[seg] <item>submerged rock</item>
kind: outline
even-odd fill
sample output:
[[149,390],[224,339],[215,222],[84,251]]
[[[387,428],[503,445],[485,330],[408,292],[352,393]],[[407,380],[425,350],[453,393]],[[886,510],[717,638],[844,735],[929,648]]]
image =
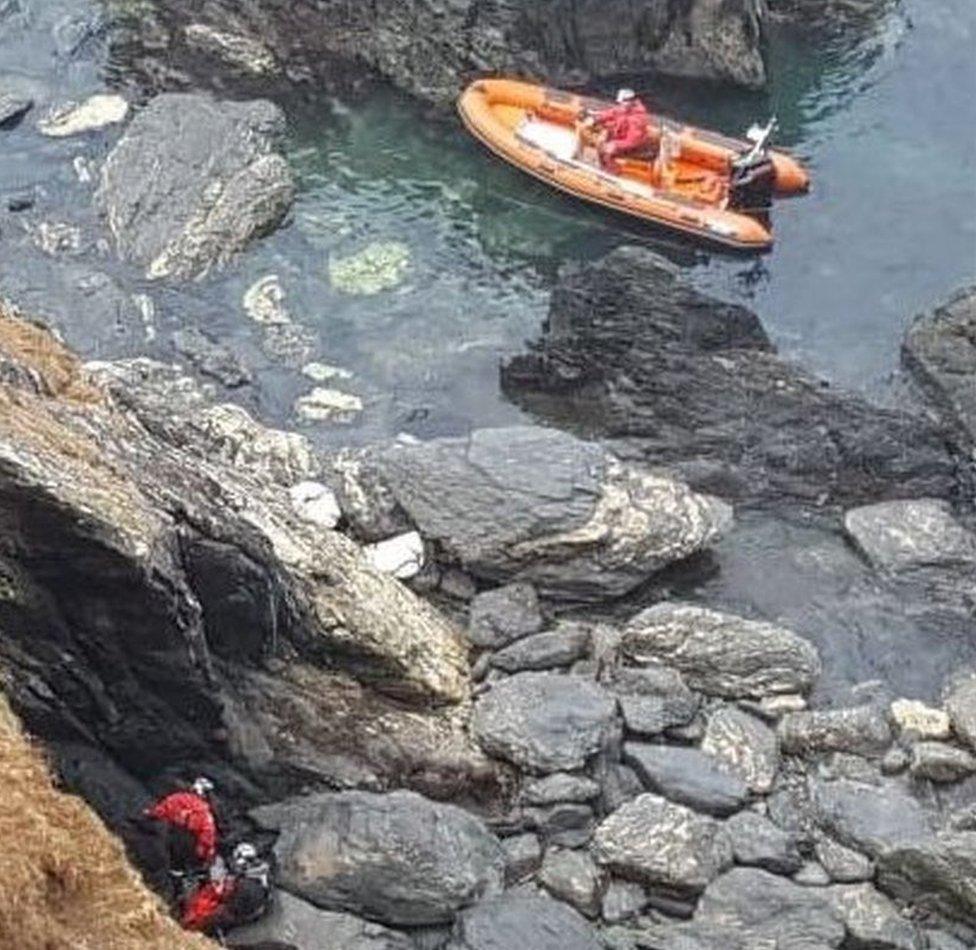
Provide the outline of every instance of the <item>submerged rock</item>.
[[411,792],[400,791],[384,794],[357,792],[318,794],[256,809],[252,816],[264,827],[281,831],[275,847],[280,885],[322,907],[347,911],[392,925],[417,925],[449,922],[460,909],[499,892],[503,886],[505,861],[501,847],[480,820],[452,805],[437,804]]
[[333,286],[344,293],[358,295],[372,295],[395,288],[402,280],[410,264],[410,252],[408,246],[398,242],[375,242],[368,245],[359,252],[348,257],[329,259],[329,276]]
[[10,129],[19,123],[33,106],[33,99],[0,90],[0,129]]
[[229,388],[239,387],[250,383],[253,378],[250,372],[230,349],[195,327],[188,327],[173,334],[173,347],[184,356],[204,375],[214,378]]
[[167,93],[156,97],[136,117],[105,162],[96,201],[105,216],[120,256],[145,267],[148,278],[199,278],[230,260],[253,240],[273,231],[283,220],[293,200],[294,188],[288,164],[277,149],[284,134],[284,117],[279,108],[266,101],[218,102],[204,95]]
[[392,496],[427,540],[473,575],[488,580],[525,580],[549,597],[597,601],[624,594],[658,570],[707,546],[730,524],[730,510],[719,501],[691,493],[684,484],[668,476],[623,465],[598,446],[557,431],[530,427],[476,430],[468,439],[440,439],[425,443],[396,445],[382,452],[376,461]]
[[56,110],[38,123],[38,127],[42,134],[51,137],[66,137],[91,131],[96,131],[124,120],[129,110],[129,104],[122,96],[111,94],[102,94],[93,96],[80,105],[71,103]]
[[284,305],[285,295],[278,276],[273,273],[259,279],[246,290],[243,299],[243,306],[246,313],[257,323],[268,325],[281,325],[290,323],[290,318]]

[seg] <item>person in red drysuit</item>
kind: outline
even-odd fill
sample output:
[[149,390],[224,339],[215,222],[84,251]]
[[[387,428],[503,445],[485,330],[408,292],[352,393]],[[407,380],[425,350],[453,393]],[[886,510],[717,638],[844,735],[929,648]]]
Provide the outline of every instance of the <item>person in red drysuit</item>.
[[173,865],[187,869],[195,867],[208,868],[217,856],[218,836],[217,820],[211,798],[214,784],[202,776],[194,781],[190,790],[174,792],[162,798],[144,813],[146,818],[162,822],[180,831],[187,833],[192,841],[192,855],[174,855]]
[[615,100],[617,104],[598,113],[594,117],[595,124],[607,133],[598,148],[600,160],[604,169],[614,174],[619,174],[618,157],[635,152],[646,147],[649,141],[648,124],[649,117],[645,106],[631,89],[620,89]]
[[271,894],[270,865],[259,858],[257,851],[251,843],[243,842],[236,846],[229,870],[219,857],[211,867],[209,877],[188,894],[181,904],[180,923],[185,929],[212,934],[257,920],[268,910]]

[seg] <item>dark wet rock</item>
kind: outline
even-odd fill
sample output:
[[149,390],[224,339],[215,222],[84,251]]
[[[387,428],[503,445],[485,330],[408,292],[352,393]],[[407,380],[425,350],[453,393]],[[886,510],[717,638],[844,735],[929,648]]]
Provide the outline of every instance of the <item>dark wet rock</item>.
[[919,316],[910,327],[902,347],[902,361],[934,405],[959,431],[964,441],[970,443],[976,440],[976,387],[973,382],[976,371],[976,286],[960,290],[930,313]]
[[960,740],[976,752],[976,676],[971,675],[961,679],[953,685],[948,694],[945,705],[950,717],[953,730]]
[[532,772],[545,773],[583,768],[589,758],[608,745],[615,725],[615,704],[611,696],[597,685],[579,677],[542,673],[521,673],[497,683],[476,701],[470,725],[472,734],[487,752]]
[[480,593],[471,600],[468,633],[473,644],[486,648],[499,649],[520,638],[537,632],[542,628],[543,622],[535,589],[528,583],[516,583]]
[[609,763],[601,775],[601,795],[599,803],[602,813],[609,813],[614,811],[627,801],[635,797],[645,790],[642,782],[633,769],[620,763]]
[[573,622],[564,622],[551,631],[525,637],[494,653],[491,662],[494,667],[512,673],[520,671],[540,671],[568,666],[585,655],[589,647],[590,631],[586,625]]
[[767,940],[773,947],[815,948],[840,948],[845,936],[845,926],[826,889],[801,886],[777,875],[755,868],[734,868],[716,879],[706,888],[699,902],[695,917],[695,923],[725,929],[730,934],[740,938],[747,937],[752,947],[759,947]]
[[33,100],[27,97],[20,96],[7,92],[0,88],[0,130],[10,129],[16,126],[33,106]]
[[868,948],[872,950],[922,950],[927,946],[917,926],[902,916],[893,902],[867,883],[849,886],[830,887],[829,895],[848,932],[844,948]]
[[721,769],[714,758],[696,749],[670,746],[627,743],[623,750],[624,761],[631,766],[649,789],[675,802],[686,805],[698,811],[718,816],[728,815],[743,807],[749,798],[749,789],[742,780]]
[[819,826],[841,843],[875,858],[901,843],[929,837],[931,832],[925,811],[915,799],[891,782],[879,786],[842,780],[833,782],[819,782],[814,786],[813,801]]
[[525,895],[510,891],[505,895],[487,900],[464,912],[457,919],[452,940],[446,950],[512,950],[518,948],[537,950],[603,950],[595,931],[585,918],[566,904],[543,895]]
[[543,336],[530,354],[510,360],[503,369],[503,387],[519,404],[545,417],[554,393],[562,416],[574,408],[622,459],[650,461],[676,469],[695,488],[727,499],[765,505],[849,505],[903,497],[951,497],[957,472],[941,426],[905,411],[877,408],[859,396],[830,388],[774,354],[755,314],[699,293],[688,284],[680,269],[643,248],[624,247],[595,262],[567,267],[554,292]]
[[555,430],[524,426],[474,431],[468,438],[395,445],[383,450],[378,461],[392,495],[420,532],[448,563],[457,563],[474,576],[489,581],[520,580],[532,582],[542,595],[577,600],[602,600],[624,594],[657,571],[708,546],[730,523],[731,512],[720,501],[691,493],[684,485],[669,476],[623,465],[597,445]]
[[12,213],[19,213],[31,209],[34,205],[35,201],[33,193],[29,192],[20,192],[8,197],[6,202],[7,210]]
[[195,327],[190,327],[177,331],[173,336],[173,347],[204,375],[214,378],[229,388],[233,388],[245,385],[252,381],[252,375],[243,365],[238,357],[228,348]]
[[733,859],[731,839],[721,823],[650,793],[646,793],[625,804],[603,821],[595,832],[592,849],[595,860],[618,875],[679,896],[692,895],[703,890],[710,881],[732,864]]
[[935,498],[880,503],[848,511],[845,516],[845,529],[854,542],[874,566],[881,570],[897,573],[929,568],[970,571],[976,566],[976,536],[957,521],[947,503]]
[[284,133],[284,117],[279,108],[266,101],[219,102],[197,94],[162,94],[138,114],[106,160],[97,197],[120,256],[145,267],[149,277],[199,278],[232,258],[255,239],[273,231],[286,216],[295,190],[287,162],[277,150]]
[[734,815],[727,820],[725,827],[731,839],[735,861],[744,865],[760,867],[775,873],[789,876],[796,873],[804,862],[794,835],[779,828],[768,819],[757,813],[747,810]]
[[344,950],[415,950],[413,941],[405,934],[398,933],[374,922],[367,921],[350,914],[325,911],[280,889],[275,894],[270,913],[259,921],[246,927],[234,929],[230,935],[232,946],[249,946],[259,942],[277,940],[295,945],[303,950],[330,950],[339,946]]
[[729,769],[743,780],[751,791],[761,794],[768,793],[773,786],[780,764],[779,744],[775,732],[755,717],[733,706],[722,706],[710,715],[701,748],[720,762],[726,763]]
[[569,904],[588,917],[595,917],[599,915],[603,881],[603,875],[586,852],[551,848],[546,854],[539,875],[539,881],[552,896]]
[[816,858],[825,869],[832,880],[839,883],[854,883],[871,880],[874,874],[874,866],[871,860],[859,851],[844,846],[829,836],[819,836],[815,845]]
[[600,786],[594,780],[583,775],[564,773],[556,773],[545,777],[529,782],[522,791],[522,800],[531,805],[545,805],[562,802],[589,802],[600,795]]
[[604,921],[611,923],[618,923],[634,917],[642,911],[648,902],[644,887],[637,883],[616,879],[612,879],[608,885],[604,894],[601,905],[601,915]]
[[879,856],[877,875],[879,888],[916,905],[971,925],[976,918],[976,832],[943,832],[894,845]]
[[788,754],[809,756],[830,752],[843,752],[861,755],[881,755],[891,746],[892,737],[890,726],[883,711],[871,704],[852,708],[808,711],[787,714],[779,723],[777,731],[782,750]]
[[663,662],[678,669],[692,688],[709,694],[727,697],[761,697],[767,694],[805,692],[813,685],[820,672],[820,662],[815,647],[791,631],[765,622],[755,621],[691,605],[663,603],[642,611],[628,622],[622,645],[624,655],[638,663]]
[[530,832],[503,839],[502,846],[505,854],[506,870],[505,874],[507,883],[512,884],[524,879],[535,873],[541,865],[542,859],[542,848],[538,837]]
[[526,807],[523,813],[525,821],[530,828],[536,831],[549,846],[576,848],[586,845],[592,837],[595,819],[593,810],[586,805],[578,803],[559,803],[548,807]]
[[264,827],[281,831],[275,847],[280,885],[322,907],[350,912],[393,925],[421,925],[450,921],[459,909],[500,891],[503,885],[505,861],[501,846],[479,819],[455,806],[435,803],[411,792],[399,791],[386,794],[355,792],[318,794],[256,809],[251,814]]
[[959,781],[976,771],[976,757],[964,750],[946,743],[923,741],[913,745],[911,753],[910,771],[913,778],[940,783],[951,783]]

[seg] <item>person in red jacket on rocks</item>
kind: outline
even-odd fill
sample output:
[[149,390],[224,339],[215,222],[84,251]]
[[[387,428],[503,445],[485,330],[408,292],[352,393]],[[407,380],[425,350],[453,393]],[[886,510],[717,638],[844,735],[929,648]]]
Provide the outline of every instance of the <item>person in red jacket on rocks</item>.
[[171,866],[172,870],[191,871],[209,868],[217,857],[218,849],[218,824],[212,799],[213,783],[205,777],[198,777],[192,784],[191,789],[168,794],[145,811],[144,817],[163,823],[174,833],[170,835],[170,846]]
[[649,115],[645,106],[631,89],[620,89],[616,98],[616,104],[593,115],[593,122],[606,133],[598,148],[598,152],[603,168],[613,174],[619,174],[620,168],[617,159],[622,156],[639,151],[647,147],[649,143],[648,123]]
[[180,923],[185,929],[213,934],[252,922],[260,918],[269,907],[271,896],[271,869],[269,863],[260,858],[255,847],[247,842],[242,842],[235,848],[229,869],[220,856],[212,863],[208,878],[197,885],[181,902]]

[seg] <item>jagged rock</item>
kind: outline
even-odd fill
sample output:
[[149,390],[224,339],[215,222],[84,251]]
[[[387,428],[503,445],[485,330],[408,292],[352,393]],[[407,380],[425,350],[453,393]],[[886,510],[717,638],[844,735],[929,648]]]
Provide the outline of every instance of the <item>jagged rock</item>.
[[778,725],[777,732],[783,752],[790,754],[807,756],[830,752],[840,752],[868,755],[882,754],[890,745],[892,740],[890,727],[883,712],[872,705],[851,708],[809,711],[786,714]]
[[0,90],[0,129],[9,129],[18,124],[33,106],[33,99]]
[[814,646],[792,632],[768,623],[750,620],[691,605],[663,603],[640,612],[627,623],[622,644],[623,653],[639,664],[658,660],[678,669],[693,688],[709,694],[732,698],[808,691],[820,673],[820,661]]
[[589,802],[600,795],[600,787],[598,783],[584,775],[561,773],[556,773],[527,783],[522,793],[522,799],[529,805],[545,805],[562,802]]
[[644,736],[655,735],[673,727],[685,725],[693,719],[699,707],[699,697],[688,688],[678,671],[655,664],[640,668],[618,668],[614,670],[609,684],[617,696],[626,727],[632,732]]
[[289,490],[289,495],[297,514],[304,519],[325,528],[334,528],[342,517],[334,492],[321,482],[306,480],[292,486]]
[[538,632],[542,628],[543,622],[535,589],[528,583],[515,583],[480,593],[473,598],[470,606],[469,637],[474,644],[485,648],[500,649],[518,638]]
[[202,23],[192,23],[184,29],[184,35],[189,45],[217,58],[236,69],[254,76],[267,76],[278,72],[279,68],[275,57],[265,45],[255,38],[237,33],[220,30]]
[[495,653],[491,661],[493,666],[511,673],[528,670],[539,671],[568,666],[585,655],[589,646],[590,631],[584,624],[565,621],[551,631],[528,636],[520,639]]
[[263,941],[283,941],[305,950],[330,950],[339,946],[344,950],[415,950],[413,941],[405,934],[398,933],[374,922],[367,921],[350,914],[325,911],[284,891],[278,890],[275,894],[270,913],[257,922],[231,931],[232,946],[250,947]]
[[422,570],[425,560],[425,546],[419,534],[414,532],[407,533],[366,546],[364,552],[367,560],[376,571],[404,580],[414,577]]
[[614,726],[615,703],[611,697],[596,684],[574,676],[528,672],[517,674],[496,684],[476,701],[470,726],[473,735],[486,751],[532,772],[545,773],[579,769],[609,742]]
[[649,789],[671,800],[708,814],[725,816],[743,807],[749,797],[749,790],[745,782],[721,769],[714,758],[696,749],[690,748],[628,743],[623,748],[623,760],[631,766]]
[[919,316],[910,327],[902,347],[902,361],[934,404],[961,432],[967,441],[972,442],[976,436],[976,387],[973,382],[976,369],[976,286],[960,290],[930,313]]
[[732,706],[722,706],[709,717],[701,749],[721,762],[727,763],[730,769],[743,780],[752,791],[761,794],[767,794],[773,786],[779,767],[779,744],[775,733],[758,719]]
[[577,912],[565,904],[542,895],[525,895],[509,891],[503,896],[484,901],[459,915],[454,930],[453,937],[446,950],[509,950],[515,948],[538,950],[602,950],[600,941],[591,925]]
[[382,475],[373,453],[342,451],[334,458],[331,465],[332,483],[344,518],[355,535],[365,541],[380,541],[410,529],[410,524],[389,489],[383,482]]
[[96,131],[124,120],[129,110],[129,104],[122,96],[110,94],[98,94],[81,104],[69,104],[56,110],[38,123],[38,128],[42,134],[51,137],[66,137],[91,131]]
[[440,439],[425,443],[397,444],[383,451],[377,460],[391,493],[425,538],[435,544],[447,558],[475,576],[489,581],[527,580],[546,596],[578,600],[600,600],[622,595],[665,566],[707,547],[729,523],[730,511],[719,501],[694,494],[671,477],[622,465],[600,447],[561,432],[531,427],[476,430],[467,439]]
[[762,815],[746,810],[734,815],[727,820],[725,827],[731,839],[735,861],[740,864],[760,867],[778,874],[792,875],[801,868],[803,861],[795,836],[779,828]]
[[254,239],[273,231],[282,221],[293,201],[294,187],[287,162],[276,150],[284,132],[284,117],[279,108],[266,101],[218,102],[199,94],[166,94],[155,97],[136,117],[105,162],[96,201],[104,213],[120,256],[146,267],[148,277],[199,278],[231,259]]
[[355,792],[318,794],[256,809],[251,814],[263,827],[281,831],[275,847],[280,885],[322,907],[347,911],[392,925],[421,925],[450,921],[458,910],[502,890],[505,864],[503,849],[479,819],[452,805],[434,803],[412,792],[398,791],[386,794]]
[[535,873],[541,865],[542,859],[542,849],[538,837],[530,832],[504,839],[502,845],[505,854],[506,868],[506,882],[510,884],[515,883]]
[[911,901],[915,905],[932,910],[971,925],[976,918],[976,832],[943,832],[895,844],[879,856],[877,872],[879,887],[895,896]]
[[601,917],[608,923],[618,923],[634,917],[642,911],[647,904],[647,897],[643,887],[639,884],[622,880],[612,879],[607,887],[602,900],[601,909]]
[[806,861],[802,866],[792,877],[793,882],[806,887],[824,887],[830,884],[831,880],[829,875],[825,869],[816,861]]
[[833,881],[841,883],[854,883],[871,880],[874,875],[874,866],[870,859],[858,851],[844,846],[829,836],[819,836],[815,845],[815,856]]
[[890,707],[891,715],[897,726],[902,737],[911,740],[944,740],[949,738],[951,730],[949,715],[943,710],[934,708],[916,700],[900,699],[893,702]]
[[902,917],[892,901],[877,891],[869,883],[829,888],[829,894],[847,930],[845,946],[878,950],[922,950],[927,945],[917,927],[910,921]]
[[585,852],[556,849],[550,849],[546,854],[539,875],[539,881],[552,896],[569,904],[588,917],[595,917],[599,914],[602,889],[602,874]]
[[733,857],[731,840],[721,823],[650,793],[645,793],[625,804],[603,821],[595,832],[592,849],[595,860],[622,877],[642,882],[650,887],[663,888],[677,895],[692,895],[703,890],[711,880],[732,864]]
[[231,350],[195,327],[189,327],[173,333],[173,347],[204,375],[214,378],[229,388],[239,387],[250,383],[254,377]]
[[554,291],[543,335],[530,354],[514,358],[502,368],[503,386],[511,399],[543,419],[557,403],[562,416],[576,406],[591,430],[606,438],[612,451],[623,459],[649,461],[677,471],[696,489],[728,499],[768,505],[850,505],[902,497],[951,497],[957,469],[941,426],[906,412],[872,406],[859,396],[831,389],[775,355],[755,314],[704,295],[690,286],[683,270],[644,248],[623,247],[596,261],[566,267]]
[[961,525],[954,517],[948,503],[936,499],[919,499],[887,502],[847,511],[844,521],[846,532],[874,566],[882,570],[898,573],[927,568],[958,569],[970,571],[976,564],[976,536]]
[[976,771],[976,757],[966,751],[945,743],[930,741],[917,742],[912,748],[910,770],[913,778],[942,783],[957,782]]
[[976,676],[970,676],[960,680],[954,685],[948,695],[945,704],[951,720],[952,728],[961,741],[976,752]]

